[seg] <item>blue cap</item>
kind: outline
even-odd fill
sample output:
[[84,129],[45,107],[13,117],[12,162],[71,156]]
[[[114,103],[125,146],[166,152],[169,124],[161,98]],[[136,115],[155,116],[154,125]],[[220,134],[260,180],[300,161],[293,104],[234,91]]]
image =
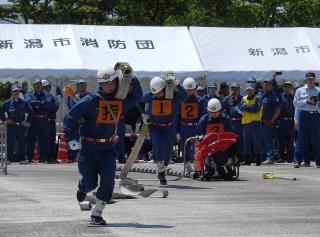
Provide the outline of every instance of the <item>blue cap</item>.
[[198,85],[196,89],[197,90],[204,90],[204,87],[202,85]]
[[208,86],[206,87],[211,88],[216,88],[217,90],[218,87],[216,83],[208,83]]
[[272,85],[272,83],[271,79],[267,78],[263,80],[263,83],[271,83]]
[[233,82],[231,85],[231,89],[233,87],[240,88],[240,87],[239,83]]
[[17,84],[13,84],[11,87],[11,91],[20,91],[21,89],[19,85]]
[[35,78],[32,83],[32,85],[37,84],[35,83],[40,83],[42,86],[42,82],[41,78]]
[[255,85],[252,83],[247,83],[246,86],[246,90],[249,89],[255,89]]
[[76,81],[76,84],[85,83],[87,82],[83,79],[80,79]]
[[248,79],[247,82],[248,83],[256,83],[256,78],[252,77]]

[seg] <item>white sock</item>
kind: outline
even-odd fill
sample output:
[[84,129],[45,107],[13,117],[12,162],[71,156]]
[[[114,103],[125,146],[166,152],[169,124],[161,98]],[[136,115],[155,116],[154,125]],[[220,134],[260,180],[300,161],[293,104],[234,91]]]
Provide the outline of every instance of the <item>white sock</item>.
[[105,206],[105,205],[104,201],[101,200],[97,198],[96,200],[96,204],[93,210],[92,211],[92,215],[95,216],[100,216],[101,218],[103,210]]
[[166,167],[164,165],[164,161],[157,161],[156,166],[157,164],[158,172],[165,172]]
[[191,161],[187,161],[186,163],[185,161],[185,168],[188,172],[188,170],[192,170],[192,168]]

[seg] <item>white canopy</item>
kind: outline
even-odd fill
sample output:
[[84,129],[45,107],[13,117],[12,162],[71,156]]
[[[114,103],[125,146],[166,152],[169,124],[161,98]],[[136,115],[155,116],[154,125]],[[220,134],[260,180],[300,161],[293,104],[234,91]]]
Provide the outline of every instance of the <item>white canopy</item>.
[[320,71],[320,29],[304,28],[219,28],[191,27],[190,31],[205,69],[208,71],[207,76],[208,79],[245,79],[249,77],[270,77],[272,71],[283,71],[286,79],[301,79],[305,77],[306,71]]
[[138,77],[160,76],[165,70],[171,70],[181,76],[199,76],[204,75],[203,68],[186,27],[145,27],[123,26],[101,26],[67,25],[18,25],[8,24],[0,26],[0,78],[6,78],[10,77],[17,78],[31,78],[35,76],[47,77],[49,76],[57,78],[64,76],[69,78],[78,77],[85,78],[96,75],[96,70],[107,65],[113,65],[118,61],[126,61],[130,63]]

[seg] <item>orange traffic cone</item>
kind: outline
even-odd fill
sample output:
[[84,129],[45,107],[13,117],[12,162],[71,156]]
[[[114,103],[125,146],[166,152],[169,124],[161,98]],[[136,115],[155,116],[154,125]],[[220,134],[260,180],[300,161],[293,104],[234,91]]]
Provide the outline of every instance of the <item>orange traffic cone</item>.
[[[62,135],[59,140],[58,152],[57,159],[59,162],[60,163],[67,163],[68,159],[67,146],[66,140],[63,135]],[[64,134],[63,130],[62,129],[61,133]]]
[[37,163],[39,162],[38,157],[38,144],[36,141],[34,148],[34,153],[33,157],[32,162]]

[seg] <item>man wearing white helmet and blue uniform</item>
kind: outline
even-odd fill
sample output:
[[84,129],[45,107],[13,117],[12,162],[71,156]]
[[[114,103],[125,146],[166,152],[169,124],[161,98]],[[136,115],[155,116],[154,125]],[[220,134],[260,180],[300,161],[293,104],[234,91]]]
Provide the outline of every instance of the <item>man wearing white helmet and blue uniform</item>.
[[[82,202],[85,198],[87,193],[98,187],[96,195],[96,204],[91,214],[91,223],[97,225],[105,225],[106,223],[102,216],[102,214],[105,204],[111,200],[115,182],[116,159],[115,156],[115,145],[118,140],[117,129],[117,124],[122,114],[126,102],[116,98],[117,91],[121,87],[120,78],[123,78],[120,70],[116,70],[112,67],[99,70],[97,74],[99,88],[96,94],[89,95],[85,97],[78,103],[74,106],[64,118],[64,129],[65,135],[69,142],[69,145],[72,150],[80,150],[78,156],[78,170],[82,177],[78,184],[77,201]],[[80,132],[81,142],[76,141]],[[84,121],[80,125],[80,129],[78,130],[80,120]],[[98,178],[100,175],[100,185],[98,186]]]
[[[156,162],[158,169],[158,178],[161,185],[167,185],[167,181],[165,177],[166,168],[169,164],[172,148],[176,139],[176,112],[179,108],[180,104],[187,98],[187,93],[179,84],[179,80],[174,79],[175,89],[174,88],[173,98],[165,98],[166,81],[159,77],[154,77],[150,83],[151,92],[144,95],[139,102],[139,107],[144,118],[144,122],[149,123],[149,133],[152,143],[152,157]],[[169,79],[171,84],[173,79]]]
[[[206,110],[206,105],[207,101],[203,98],[196,95],[196,83],[194,79],[189,77],[183,81],[183,88],[187,91],[188,97],[180,106],[178,113],[179,121],[180,145],[183,150],[189,150],[190,143],[185,144],[187,139],[196,135],[196,130],[198,123],[199,119],[205,114]],[[184,156],[187,168],[190,169],[191,167],[191,162],[193,159],[193,148],[191,153],[187,152]]]
[[213,98],[208,101],[207,108],[207,114],[201,117],[197,127],[197,134],[200,135],[205,135],[208,133],[232,132],[232,129],[230,121],[230,120],[221,113],[222,107],[221,103],[218,99],[214,98]]

